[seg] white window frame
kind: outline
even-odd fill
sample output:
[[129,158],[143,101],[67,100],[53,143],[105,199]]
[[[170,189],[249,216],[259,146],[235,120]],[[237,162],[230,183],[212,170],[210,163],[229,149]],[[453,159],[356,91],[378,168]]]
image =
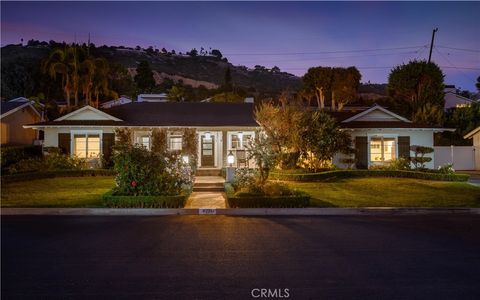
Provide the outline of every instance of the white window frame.
[[[169,133],[167,137],[167,141],[168,145],[167,146],[169,151],[183,151],[183,140],[184,138],[182,133],[172,132],[173,133]],[[171,139],[173,138],[181,138],[181,148],[179,149],[172,149]]]
[[[100,148],[98,160],[102,157],[103,153],[103,130],[71,130],[70,133],[70,147],[71,151],[70,155],[71,157],[75,157],[75,143],[74,136],[77,135],[84,135],[87,137],[86,144],[87,142],[86,148],[87,154],[88,152],[88,135],[98,135],[100,138]],[[86,159],[89,160],[88,156]]]
[[251,137],[251,139],[255,139],[255,132],[253,131],[228,131],[227,134],[227,145],[228,151],[239,150],[244,150],[246,149],[245,145],[246,146],[243,142],[243,140],[240,142],[242,147],[234,149],[232,147],[232,139],[233,135],[237,135],[241,132],[244,135],[250,135]]
[[149,150],[151,150],[152,144],[152,132],[150,131],[136,131],[134,134],[134,143],[141,146],[144,146],[142,142],[142,138],[148,136],[149,138],[149,144],[147,148]]
[[368,137],[368,166],[372,166],[376,164],[382,164],[386,162],[384,161],[381,162],[371,161],[371,139],[374,138],[381,138],[383,142],[384,137],[389,139],[394,138],[395,140],[395,159],[398,159],[398,134],[369,134]]

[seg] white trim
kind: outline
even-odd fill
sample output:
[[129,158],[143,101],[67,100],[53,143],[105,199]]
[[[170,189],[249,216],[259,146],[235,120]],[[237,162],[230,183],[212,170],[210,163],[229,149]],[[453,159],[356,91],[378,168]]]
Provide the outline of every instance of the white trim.
[[472,138],[474,134],[475,136],[475,134],[480,131],[480,126],[476,128],[471,131],[465,135],[464,136],[463,138],[466,139]]
[[343,123],[347,123],[355,120],[372,112],[376,110],[379,110],[402,121],[405,122],[411,123],[411,121],[386,109],[378,105],[375,105],[370,108],[345,120],[341,122]]
[[54,120],[55,121],[61,121],[66,119],[70,117],[86,110],[90,110],[107,118],[114,121],[122,121],[122,120],[115,117],[97,109],[89,105],[87,105],[83,107],[72,112]]
[[371,147],[370,149],[371,142],[371,138],[373,137],[377,137],[375,138],[381,137],[383,143],[383,138],[394,138],[395,140],[395,159],[399,158],[398,157],[398,134],[367,134],[368,145],[367,150],[368,148],[368,167],[375,165],[373,164],[371,160]]
[[380,131],[384,130],[391,131],[389,130],[412,131],[428,131],[439,132],[448,131],[453,132],[457,129],[447,128],[380,128],[382,127],[374,128],[362,128],[358,127],[360,128],[343,128],[343,130],[348,130],[352,131],[359,130],[367,130]]
[[[238,130],[234,131],[227,131],[227,151],[233,150],[232,145],[232,135],[236,134],[237,136],[241,131],[243,135],[250,135],[254,140],[255,136],[255,131],[245,131]],[[242,143],[242,147],[234,150],[237,150],[245,150],[245,145],[243,145],[243,140]]]
[[[0,116],[0,118],[2,118],[7,117],[7,116],[12,114],[22,109],[28,107],[26,106],[30,106],[37,115],[42,119],[43,119],[41,115],[33,105],[32,102],[25,102],[24,104],[17,107],[13,109],[6,112]],[[15,102],[20,102],[18,101],[17,101]]]

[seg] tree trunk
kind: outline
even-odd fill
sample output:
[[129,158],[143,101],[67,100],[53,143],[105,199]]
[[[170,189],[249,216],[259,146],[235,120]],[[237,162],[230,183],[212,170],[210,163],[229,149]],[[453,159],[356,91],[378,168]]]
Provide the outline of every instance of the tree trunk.
[[332,95],[331,110],[334,111],[335,111],[335,91],[332,91]]

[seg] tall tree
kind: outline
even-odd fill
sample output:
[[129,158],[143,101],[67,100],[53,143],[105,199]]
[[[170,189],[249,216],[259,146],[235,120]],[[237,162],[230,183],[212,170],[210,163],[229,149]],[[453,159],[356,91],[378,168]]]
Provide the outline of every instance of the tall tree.
[[140,92],[150,92],[155,86],[155,80],[153,75],[153,71],[152,71],[148,62],[149,61],[141,61],[138,66],[136,72],[137,70],[137,74],[136,74],[134,79],[137,86]]
[[[434,63],[429,63],[425,61],[419,61],[415,60],[403,65],[395,67],[391,72],[388,79],[387,91],[391,101],[392,108],[401,114],[411,119],[416,115],[420,114],[423,109],[424,112],[427,104],[433,107],[437,107],[443,111],[444,103],[444,75],[440,68]],[[432,118],[427,116],[423,118],[428,123],[434,125],[438,125],[436,116]]]
[[480,76],[478,77],[477,78],[476,87],[479,92],[480,92]]
[[172,102],[180,102],[184,101],[185,91],[185,89],[180,86],[176,86],[175,84],[168,92],[168,100]]
[[224,81],[224,85],[223,89],[227,92],[231,92],[233,89],[232,79],[230,67],[227,67],[226,71],[225,69]]
[[328,67],[314,67],[309,69],[303,78],[304,89],[314,94],[317,101],[318,108],[323,110],[325,107],[325,102],[327,94],[331,93],[331,89],[333,81],[333,72],[332,68]]
[[342,110],[344,106],[352,100],[356,98],[358,91],[360,85],[361,75],[357,68],[353,67],[347,68],[334,68],[333,73],[331,105],[332,111],[338,110]]

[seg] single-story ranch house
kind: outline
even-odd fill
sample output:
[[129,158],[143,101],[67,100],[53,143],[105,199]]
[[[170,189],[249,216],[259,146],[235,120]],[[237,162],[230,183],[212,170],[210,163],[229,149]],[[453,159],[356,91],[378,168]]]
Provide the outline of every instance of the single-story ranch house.
[[40,137],[38,131],[34,131],[23,128],[23,124],[35,123],[43,120],[43,112],[35,107],[34,102],[24,97],[19,97],[6,102],[1,102],[1,114],[0,118],[1,122],[0,126],[1,130],[1,145],[31,145],[37,143]]
[[[260,128],[254,117],[254,103],[192,103],[152,102],[145,101],[117,105],[101,111],[90,106],[85,106],[55,120],[27,125],[24,127],[44,131],[44,147],[61,147],[66,153],[91,160],[98,160],[101,155],[109,157],[114,140],[114,129],[127,127],[134,130],[132,143],[137,143],[149,148],[151,144],[151,133],[154,128],[166,128],[168,132],[168,148],[174,150],[182,150],[182,128],[196,128],[198,142],[198,169],[219,170],[227,165],[227,155],[231,153],[236,156],[235,165],[242,164],[249,165],[246,160],[245,146],[248,140],[254,137],[256,130]],[[345,130],[350,130],[357,153],[357,168],[367,168],[372,165],[384,163],[402,156],[411,156],[410,145],[419,145],[433,147],[434,133],[445,129],[416,124],[380,106],[376,105],[370,108],[357,111],[330,112]],[[334,159],[334,163],[341,167],[340,156]],[[433,169],[433,159],[426,166]],[[428,154],[433,158],[434,153]]]

